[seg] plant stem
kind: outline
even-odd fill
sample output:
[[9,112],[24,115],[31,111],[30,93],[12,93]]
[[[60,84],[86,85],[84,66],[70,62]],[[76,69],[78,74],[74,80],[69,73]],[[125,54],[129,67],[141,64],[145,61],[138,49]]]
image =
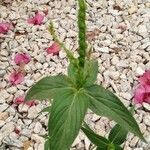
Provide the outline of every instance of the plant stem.
[[65,46],[58,38],[55,33],[55,31],[54,26],[52,22],[50,22],[49,28],[49,32],[50,32],[54,40],[55,41],[63,48],[66,53],[68,58],[70,62],[75,63],[76,60],[73,55],[70,51],[71,50],[68,50]]
[[78,21],[79,35],[78,34],[79,38],[79,42],[78,40],[79,44],[79,65],[83,68],[84,66],[86,54],[87,45],[86,38],[86,5],[85,0],[78,0],[79,5],[78,16]]

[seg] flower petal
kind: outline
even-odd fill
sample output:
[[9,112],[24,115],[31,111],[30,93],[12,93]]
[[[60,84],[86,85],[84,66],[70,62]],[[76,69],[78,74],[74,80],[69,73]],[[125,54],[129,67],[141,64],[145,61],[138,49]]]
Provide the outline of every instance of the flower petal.
[[134,101],[136,104],[140,103],[140,104],[144,102],[145,94],[146,94],[145,87],[141,85],[139,85],[136,89],[134,95],[135,93],[134,97]]
[[28,54],[26,54],[18,53],[17,55],[16,53],[14,60],[17,65],[24,64],[26,64],[30,62],[31,58]]
[[18,97],[14,100],[14,104],[18,105],[22,103],[24,103],[24,99],[25,101],[24,96],[20,96]]
[[0,25],[0,33],[5,34],[10,30],[12,25],[10,24],[12,23],[5,22],[1,22]]
[[55,42],[48,48],[46,49],[48,50],[46,50],[48,54],[52,54],[57,55],[59,53],[60,49],[60,45],[56,42]]
[[29,24],[40,25],[41,25],[44,19],[44,15],[43,15],[38,12],[37,12],[34,17],[29,18],[27,21]]
[[24,79],[24,74],[21,72],[16,71],[12,72],[9,78],[9,80],[12,85],[16,85],[21,83]]
[[150,70],[148,71],[147,71],[139,78],[139,82],[143,85],[150,85]]

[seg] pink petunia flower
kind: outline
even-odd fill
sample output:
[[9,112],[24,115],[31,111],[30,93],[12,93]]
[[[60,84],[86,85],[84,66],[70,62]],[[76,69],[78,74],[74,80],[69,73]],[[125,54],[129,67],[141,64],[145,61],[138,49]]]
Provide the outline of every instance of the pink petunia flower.
[[29,24],[40,25],[41,25],[44,19],[44,15],[43,15],[38,12],[37,12],[34,17],[29,18],[27,21]]
[[54,42],[50,47],[46,49],[46,50],[48,54],[52,54],[57,55],[59,53],[60,49],[60,45],[56,42]]
[[143,85],[150,85],[150,70],[148,71],[147,71],[139,78],[139,82]]
[[1,22],[0,25],[0,33],[5,34],[9,31],[12,27],[11,23],[5,22]]
[[150,103],[150,71],[146,71],[139,79],[140,84],[138,85],[136,89],[134,95],[135,93],[134,98],[135,103],[139,103],[142,104],[144,102]]
[[22,72],[18,71],[13,71],[15,72],[12,72],[9,78],[9,80],[12,85],[16,85],[21,83],[24,79],[24,74]]
[[26,54],[19,53],[15,55],[14,62],[18,65],[22,64],[26,64],[30,62],[31,58],[28,54]]
[[18,105],[22,103],[24,103],[24,96],[20,96],[18,97],[14,100],[14,104]]
[[14,100],[14,104],[18,105],[23,103],[29,106],[29,107],[33,106],[37,104],[34,100],[30,101],[25,101],[25,97],[23,96],[19,96]]

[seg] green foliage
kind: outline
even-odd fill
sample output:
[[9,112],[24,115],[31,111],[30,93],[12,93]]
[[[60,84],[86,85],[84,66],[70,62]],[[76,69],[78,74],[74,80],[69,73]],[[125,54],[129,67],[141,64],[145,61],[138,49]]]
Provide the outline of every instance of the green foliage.
[[89,95],[90,101],[90,109],[98,115],[106,116],[107,117],[114,120],[119,124],[125,129],[128,131],[129,131],[140,137],[142,140],[143,138],[143,137],[137,124],[135,120],[132,116],[131,114],[122,103],[118,98],[118,97],[113,94],[113,93],[108,90],[104,89],[102,86],[94,85],[86,88],[87,92],[88,97]]
[[86,7],[85,0],[78,0],[79,4],[78,19],[79,36],[79,62],[81,67],[84,67],[86,52],[87,47],[86,36],[86,21],[85,23],[86,19]]
[[[91,60],[90,55],[90,51],[87,50],[86,33],[86,6],[84,0],[78,0],[79,4],[78,20],[79,34],[79,51],[78,49],[79,57],[75,58],[71,51],[67,49],[63,43],[57,37],[52,23],[50,23],[49,30],[52,35],[53,39],[64,49],[70,62],[68,69],[68,76],[64,75],[50,76],[44,78],[36,83],[28,92],[26,96],[26,100],[38,99],[39,100],[49,100],[53,99],[51,107],[46,108],[41,112],[49,112],[48,135],[46,139],[45,146],[44,150],[69,150],[80,129],[81,129],[94,144],[98,146],[96,150],[123,150],[119,145],[123,143],[127,134],[127,132],[131,132],[138,136],[143,140],[144,139],[135,120],[132,115],[121,102],[118,97],[111,92],[105,89],[101,86],[95,84],[97,78],[98,70],[98,64],[96,60]],[[118,123],[112,130],[109,135],[108,139],[94,133],[90,128],[86,126],[82,127],[82,123],[88,108],[98,115],[105,116],[112,119]]]
[[111,141],[110,140],[103,137],[95,133],[91,130],[87,124],[84,124],[84,127],[81,128],[82,130],[89,139],[91,142],[97,146],[97,149],[95,150],[124,150],[118,145],[120,144],[117,144]]

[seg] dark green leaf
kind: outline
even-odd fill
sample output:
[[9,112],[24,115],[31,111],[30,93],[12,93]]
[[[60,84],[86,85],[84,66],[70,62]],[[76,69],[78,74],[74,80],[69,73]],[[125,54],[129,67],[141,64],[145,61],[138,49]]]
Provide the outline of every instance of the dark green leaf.
[[86,61],[84,69],[84,76],[86,83],[85,84],[86,86],[94,84],[95,80],[96,82],[98,71],[98,62],[93,60],[89,61]]
[[49,112],[49,114],[51,110],[51,106],[49,106],[45,108],[40,112]]
[[50,144],[50,150],[66,150],[70,149],[71,146],[79,131],[86,112],[88,107],[88,97],[85,95],[83,90],[82,89],[78,91],[75,89],[64,89],[60,91],[59,94],[55,95],[54,100],[52,106],[51,113],[48,126],[49,130]]
[[124,142],[127,136],[128,132],[128,131],[123,128],[118,124],[114,126],[109,135],[109,139],[112,143],[120,145]]
[[63,75],[58,75],[56,76],[52,76],[46,77],[37,82],[28,92],[25,99],[27,100],[31,100],[35,99],[42,100],[49,99],[53,98],[54,95],[59,93],[60,90],[65,88],[65,89],[67,88],[68,89],[72,88],[72,83],[67,76]]
[[[123,128],[118,124],[116,124],[112,129],[109,134],[109,137],[108,137],[111,142],[115,144],[120,145],[125,141],[128,133],[128,131]],[[134,111],[134,107],[131,107],[129,111],[131,112],[132,115]]]
[[73,65],[75,64],[70,63],[68,69],[68,75],[75,84],[76,82],[77,77],[78,73],[78,69],[77,66]]
[[50,144],[49,140],[46,140],[44,146],[44,150],[50,150],[49,147]]
[[111,92],[105,89],[101,86],[95,85],[91,86],[86,88],[87,92],[87,94],[91,100],[90,101],[90,109],[94,112],[99,115],[105,116],[116,121],[119,124],[126,130],[131,132],[138,136],[145,141],[142,134],[139,129],[138,125],[135,120],[132,116],[131,114],[122,103],[118,98],[117,96],[116,96]]
[[82,128],[82,130],[92,143],[104,150],[106,149],[107,150],[107,149],[109,142],[107,139],[99,135],[94,133],[90,128],[90,130],[82,127],[81,130]]

